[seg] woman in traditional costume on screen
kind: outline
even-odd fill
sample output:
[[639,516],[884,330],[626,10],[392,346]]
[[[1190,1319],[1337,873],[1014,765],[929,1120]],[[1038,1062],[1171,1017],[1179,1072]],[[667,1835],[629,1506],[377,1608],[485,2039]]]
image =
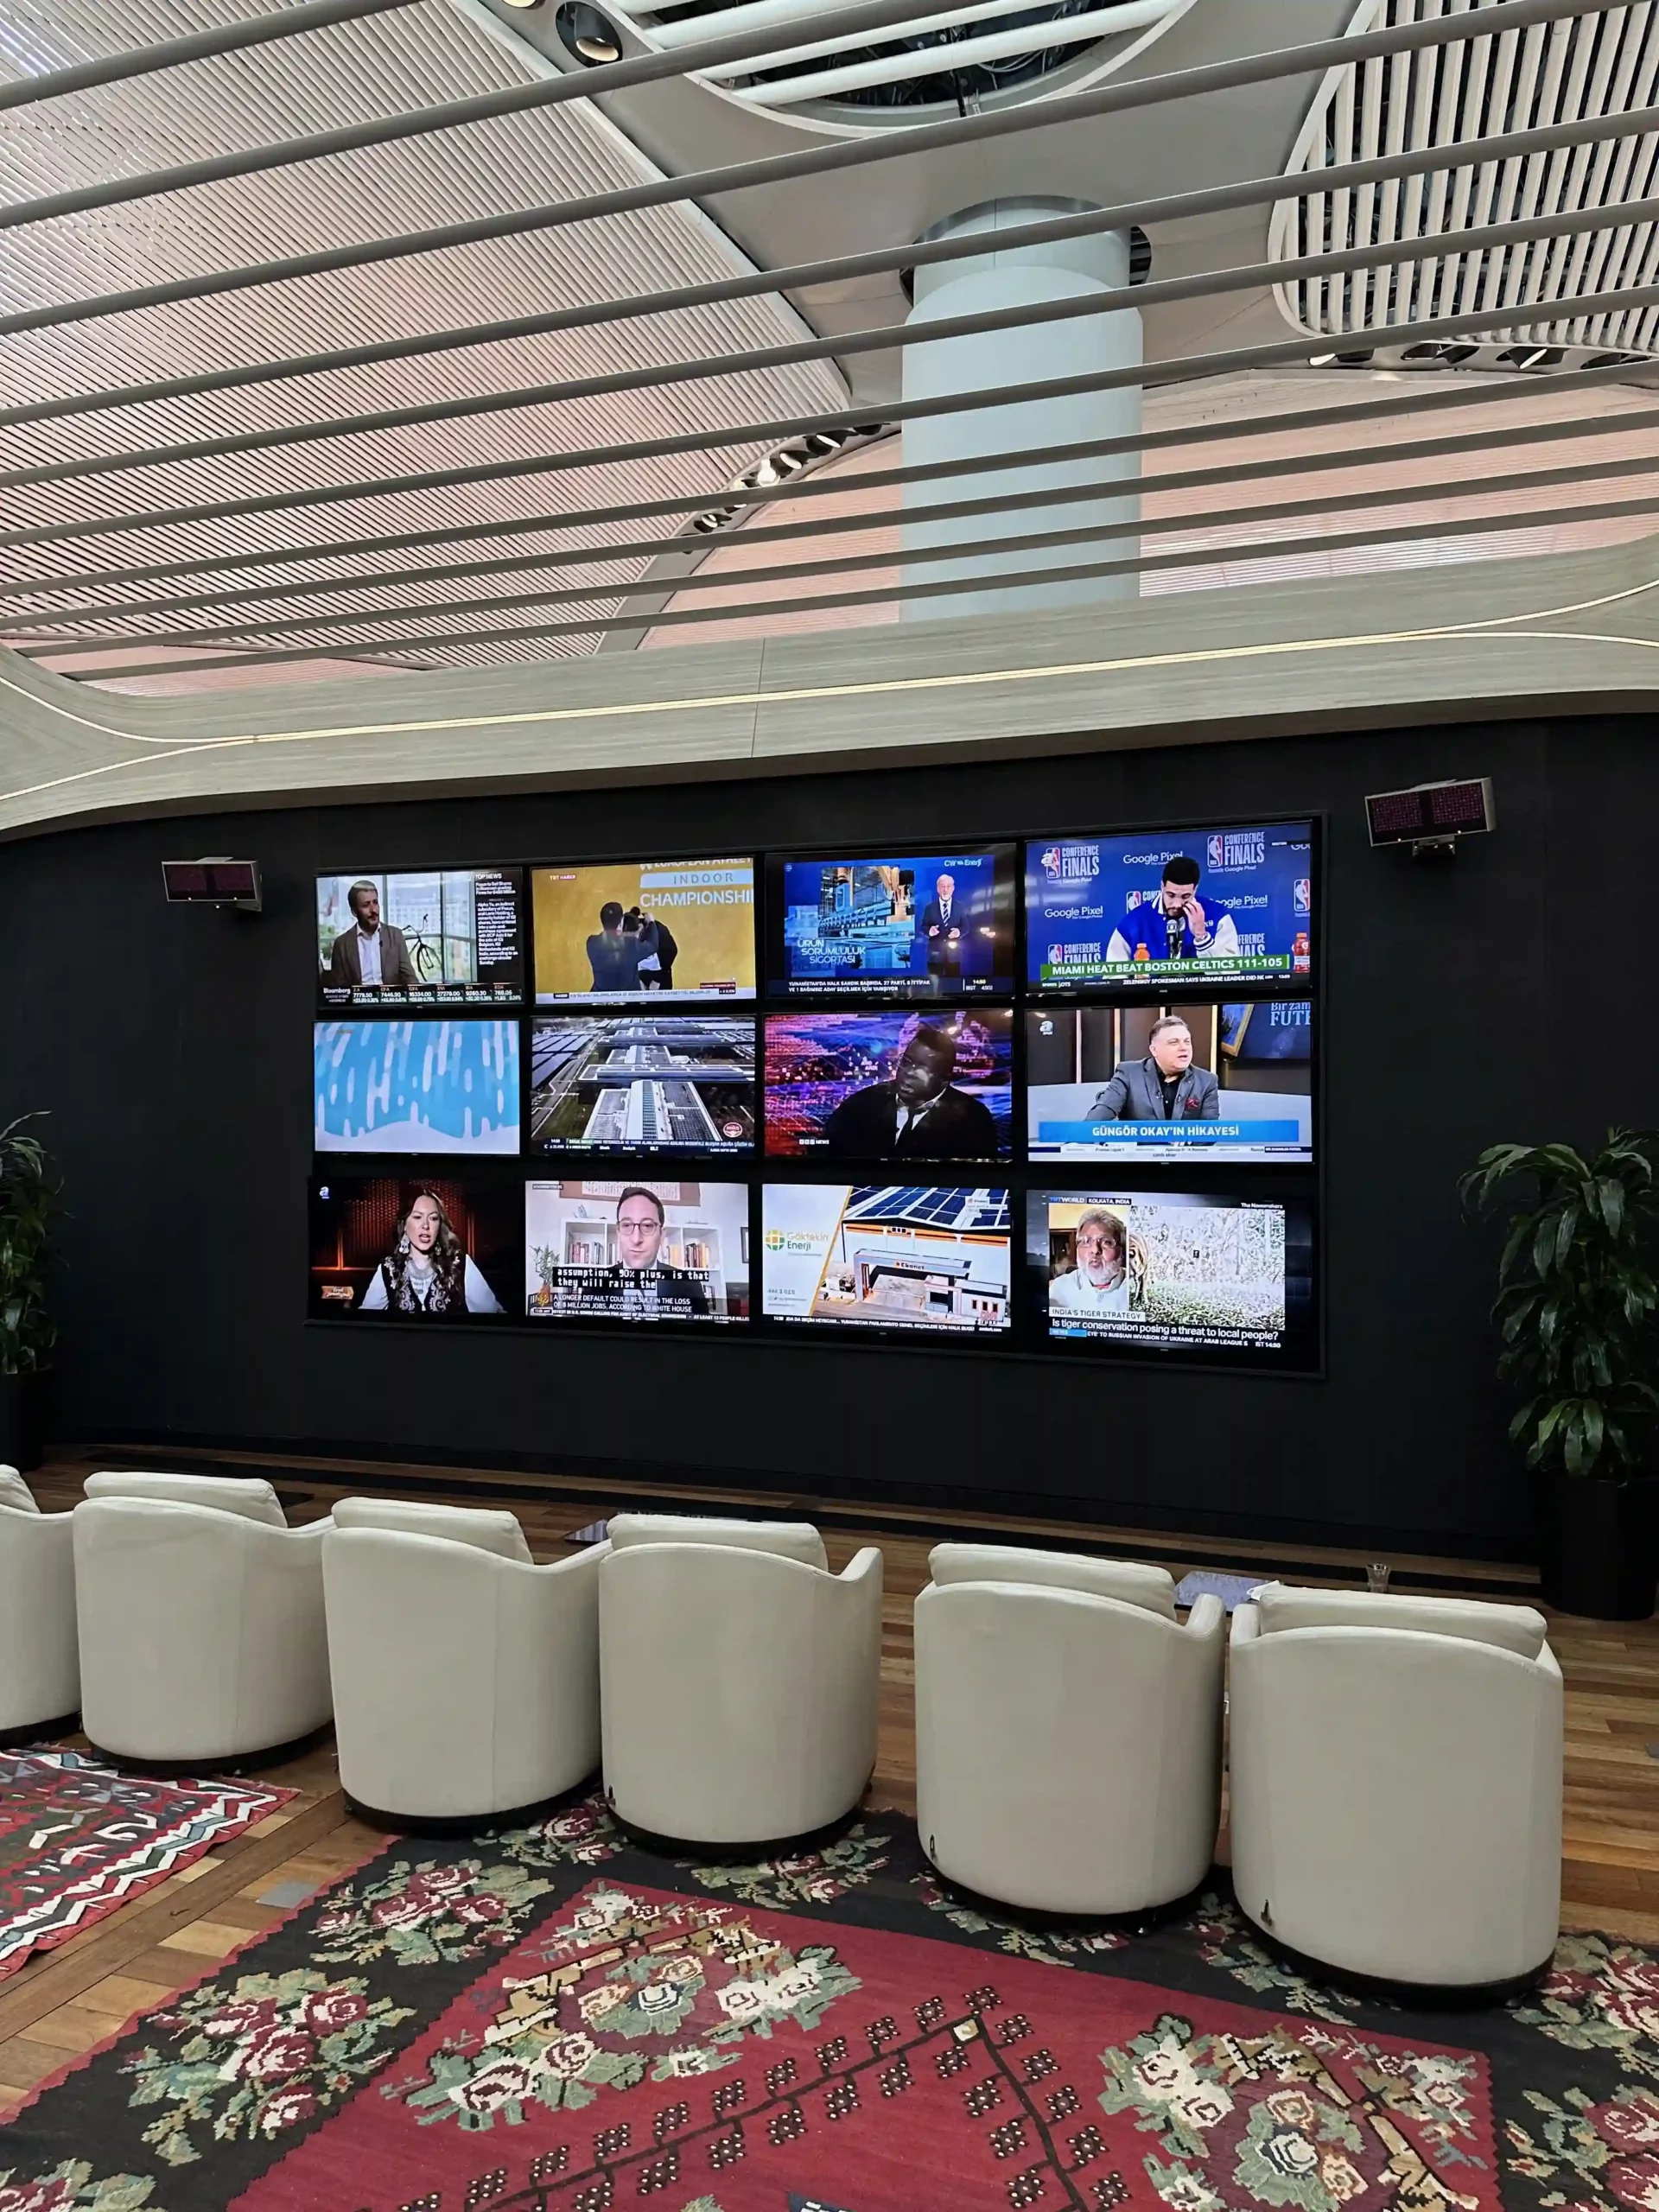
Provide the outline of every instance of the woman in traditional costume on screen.
[[391,1249],[378,1265],[359,1311],[429,1316],[499,1313],[504,1310],[474,1261],[467,1255],[439,1198],[429,1191],[418,1192],[400,1224]]

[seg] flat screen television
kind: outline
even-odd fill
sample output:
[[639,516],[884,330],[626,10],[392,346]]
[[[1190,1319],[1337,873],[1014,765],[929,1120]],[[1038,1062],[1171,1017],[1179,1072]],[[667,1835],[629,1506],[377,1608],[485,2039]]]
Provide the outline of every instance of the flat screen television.
[[1027,1195],[1027,1268],[1031,1305],[1039,1331],[1051,1344],[1115,1348],[1146,1355],[1184,1354],[1231,1365],[1316,1370],[1318,1328],[1313,1295],[1312,1208],[1309,1201],[1175,1192],[1119,1186],[1089,1191],[1033,1189]]
[[658,1324],[715,1325],[744,1321],[749,1315],[749,1199],[747,1184],[734,1182],[618,1176],[607,1180],[532,1180],[524,1187],[524,1311],[531,1321],[582,1320]]
[[317,1153],[518,1154],[520,1144],[520,1048],[517,1019],[327,1020],[314,1023],[314,1148]]
[[320,875],[315,881],[319,1006],[327,1008],[518,1004],[524,992],[522,869],[363,870]]
[[1262,826],[1214,826],[1122,836],[1053,838],[1028,842],[1024,849],[1027,982],[1035,992],[1071,992],[1111,985],[1167,991],[1237,983],[1290,983],[1313,976],[1314,956],[1314,835],[1312,823],[1294,821]]
[[659,1011],[650,999],[629,1014],[537,1016],[531,1037],[530,1150],[543,1154],[748,1154],[753,1149],[756,1118],[755,1023],[752,1015],[710,1016],[670,1007]]
[[354,1316],[448,1324],[502,1317],[513,1302],[523,1219],[522,1184],[484,1170],[465,1168],[424,1178],[362,1172],[351,1166],[315,1173],[310,1188],[310,1254],[308,1311],[315,1319],[344,1319]]
[[1313,1157],[1312,1001],[1278,1000],[1244,1005],[1193,1001],[1094,1006],[1044,1005],[1025,1012],[1027,1135],[1030,1160],[1308,1164]]
[[772,997],[949,1000],[1011,994],[1014,976],[1014,847],[989,845],[921,854],[882,853],[851,857],[807,855],[773,858],[768,861],[768,992]]
[[639,861],[537,868],[532,873],[536,999],[543,1007],[573,1001],[628,1004],[648,995],[671,1004],[754,999],[754,862],[748,857],[677,861]]
[[765,1147],[769,1156],[859,1160],[994,1161],[1009,1157],[1013,1128],[1012,1014],[1006,1009],[977,1007],[945,1011],[810,1012],[768,1015],[765,1027]]
[[1011,1328],[1011,1218],[1009,1193],[1005,1188],[768,1183],[763,1192],[763,1312],[771,1320],[857,1332],[872,1328],[959,1338],[1004,1338]]

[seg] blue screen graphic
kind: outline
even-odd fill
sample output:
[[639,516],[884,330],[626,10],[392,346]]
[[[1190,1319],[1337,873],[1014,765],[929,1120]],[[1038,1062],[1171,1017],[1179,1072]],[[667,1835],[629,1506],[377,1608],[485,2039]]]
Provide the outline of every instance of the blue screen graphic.
[[1174,981],[1280,982],[1311,977],[1313,914],[1312,824],[1305,822],[1254,827],[1212,827],[1128,836],[1034,841],[1025,848],[1027,978],[1036,989],[1067,990],[1100,984],[1166,985]]
[[517,1020],[417,1020],[403,1021],[345,1020],[318,1022],[314,1032],[314,1145],[316,1151],[378,1154],[517,1154],[519,1147],[519,1030]]
[[949,997],[1008,990],[1012,985],[1012,931],[1008,902],[999,898],[998,872],[1001,855],[984,852],[849,860],[790,860],[782,866],[784,985],[792,992]]

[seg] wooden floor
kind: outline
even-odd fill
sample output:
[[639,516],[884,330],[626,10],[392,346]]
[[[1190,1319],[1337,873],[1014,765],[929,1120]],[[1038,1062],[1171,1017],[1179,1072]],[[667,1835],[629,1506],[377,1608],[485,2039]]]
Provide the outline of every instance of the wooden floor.
[[[283,1809],[64,1946],[0,1981],[0,2119],[41,2081],[184,1986],[378,1847],[379,1834],[346,1813],[331,1748],[262,1772],[301,1793]],[[1554,1616],[1550,1633],[1568,1689],[1563,1920],[1568,1925],[1659,1943],[1659,1621],[1619,1627]],[[1194,1540],[1068,1524],[881,1508],[877,1528],[858,1526],[859,1507],[842,1500],[766,1497],[765,1504],[823,1517],[831,1566],[838,1569],[864,1541],[878,1542],[886,1558],[881,1713],[877,1766],[867,1802],[874,1809],[914,1809],[912,1602],[927,1580],[927,1551],[945,1529],[1007,1541],[1056,1541],[1163,1560],[1178,1577],[1193,1562]],[[653,1503],[637,1485],[472,1471],[265,1459],[256,1464],[276,1480],[295,1526],[324,1516],[337,1497],[369,1488],[476,1503],[486,1483],[494,1504],[507,1492],[537,1560],[566,1555],[565,1536],[612,1507]],[[1269,1548],[1205,1538],[1202,1561],[1351,1586],[1362,1578],[1364,1554],[1327,1548]],[[1525,1595],[1523,1568],[1393,1555],[1395,1585]],[[58,1459],[30,1480],[48,1510],[73,1505],[92,1461]],[[742,1493],[676,1492],[682,1503],[702,1511],[742,1505]],[[131,1454],[106,1456],[99,1464],[143,1464]]]

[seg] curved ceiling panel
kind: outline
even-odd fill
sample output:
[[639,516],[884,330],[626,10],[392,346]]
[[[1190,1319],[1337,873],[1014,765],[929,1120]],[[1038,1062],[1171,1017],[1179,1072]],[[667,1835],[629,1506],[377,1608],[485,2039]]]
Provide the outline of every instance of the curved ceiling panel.
[[[1361,0],[1349,33],[1480,10],[1494,19],[1491,36],[1332,71],[1325,80],[1287,168],[1302,194],[1277,208],[1270,233],[1270,257],[1280,261],[1536,216],[1604,210],[1654,193],[1659,140],[1633,137],[1503,163],[1471,163],[1399,182],[1332,192],[1319,188],[1321,169],[1401,151],[1452,147],[1481,136],[1646,108],[1659,97],[1659,16],[1651,0],[1516,30],[1503,30],[1504,0]],[[1650,353],[1659,346],[1659,309],[1575,317],[1570,303],[1600,290],[1651,284],[1659,272],[1659,234],[1649,223],[1605,227],[1501,250],[1414,261],[1282,284],[1276,293],[1283,313],[1298,329],[1333,338],[1365,327],[1491,312],[1491,340],[1519,346]]]
[[[594,108],[581,101],[10,232],[0,264],[0,314],[613,189],[658,174]],[[714,281],[751,266],[695,207],[669,206],[274,286],[52,327],[0,342],[0,406],[517,315],[537,315],[635,291]],[[550,66],[499,31],[477,0],[425,0],[423,4],[0,116],[0,200],[10,201],[524,83]],[[4,526],[22,529],[537,455],[836,408],[846,390],[832,364],[814,363],[281,448],[6,490]],[[0,430],[0,467],[27,467],[626,370],[797,340],[805,327],[781,300],[755,299]],[[313,557],[244,575],[293,588],[268,608],[273,621],[315,611],[303,585],[353,573],[327,546],[347,537],[459,524],[500,524],[479,551],[513,546],[515,521],[613,502],[719,490],[760,449],[729,448],[218,520],[115,529],[0,551],[0,600],[14,613],[65,605],[50,580],[79,570],[187,557],[315,548]],[[251,0],[0,0],[0,81],[213,28],[250,14]],[[421,648],[418,664],[443,665],[590,650],[590,640]],[[638,524],[537,535],[529,550],[566,550],[640,535]],[[168,616],[75,625],[78,635],[165,639]],[[559,583],[623,582],[644,563],[558,568]],[[363,641],[398,632],[371,618],[386,594],[365,588]],[[426,637],[442,626],[441,609],[415,626]]]

